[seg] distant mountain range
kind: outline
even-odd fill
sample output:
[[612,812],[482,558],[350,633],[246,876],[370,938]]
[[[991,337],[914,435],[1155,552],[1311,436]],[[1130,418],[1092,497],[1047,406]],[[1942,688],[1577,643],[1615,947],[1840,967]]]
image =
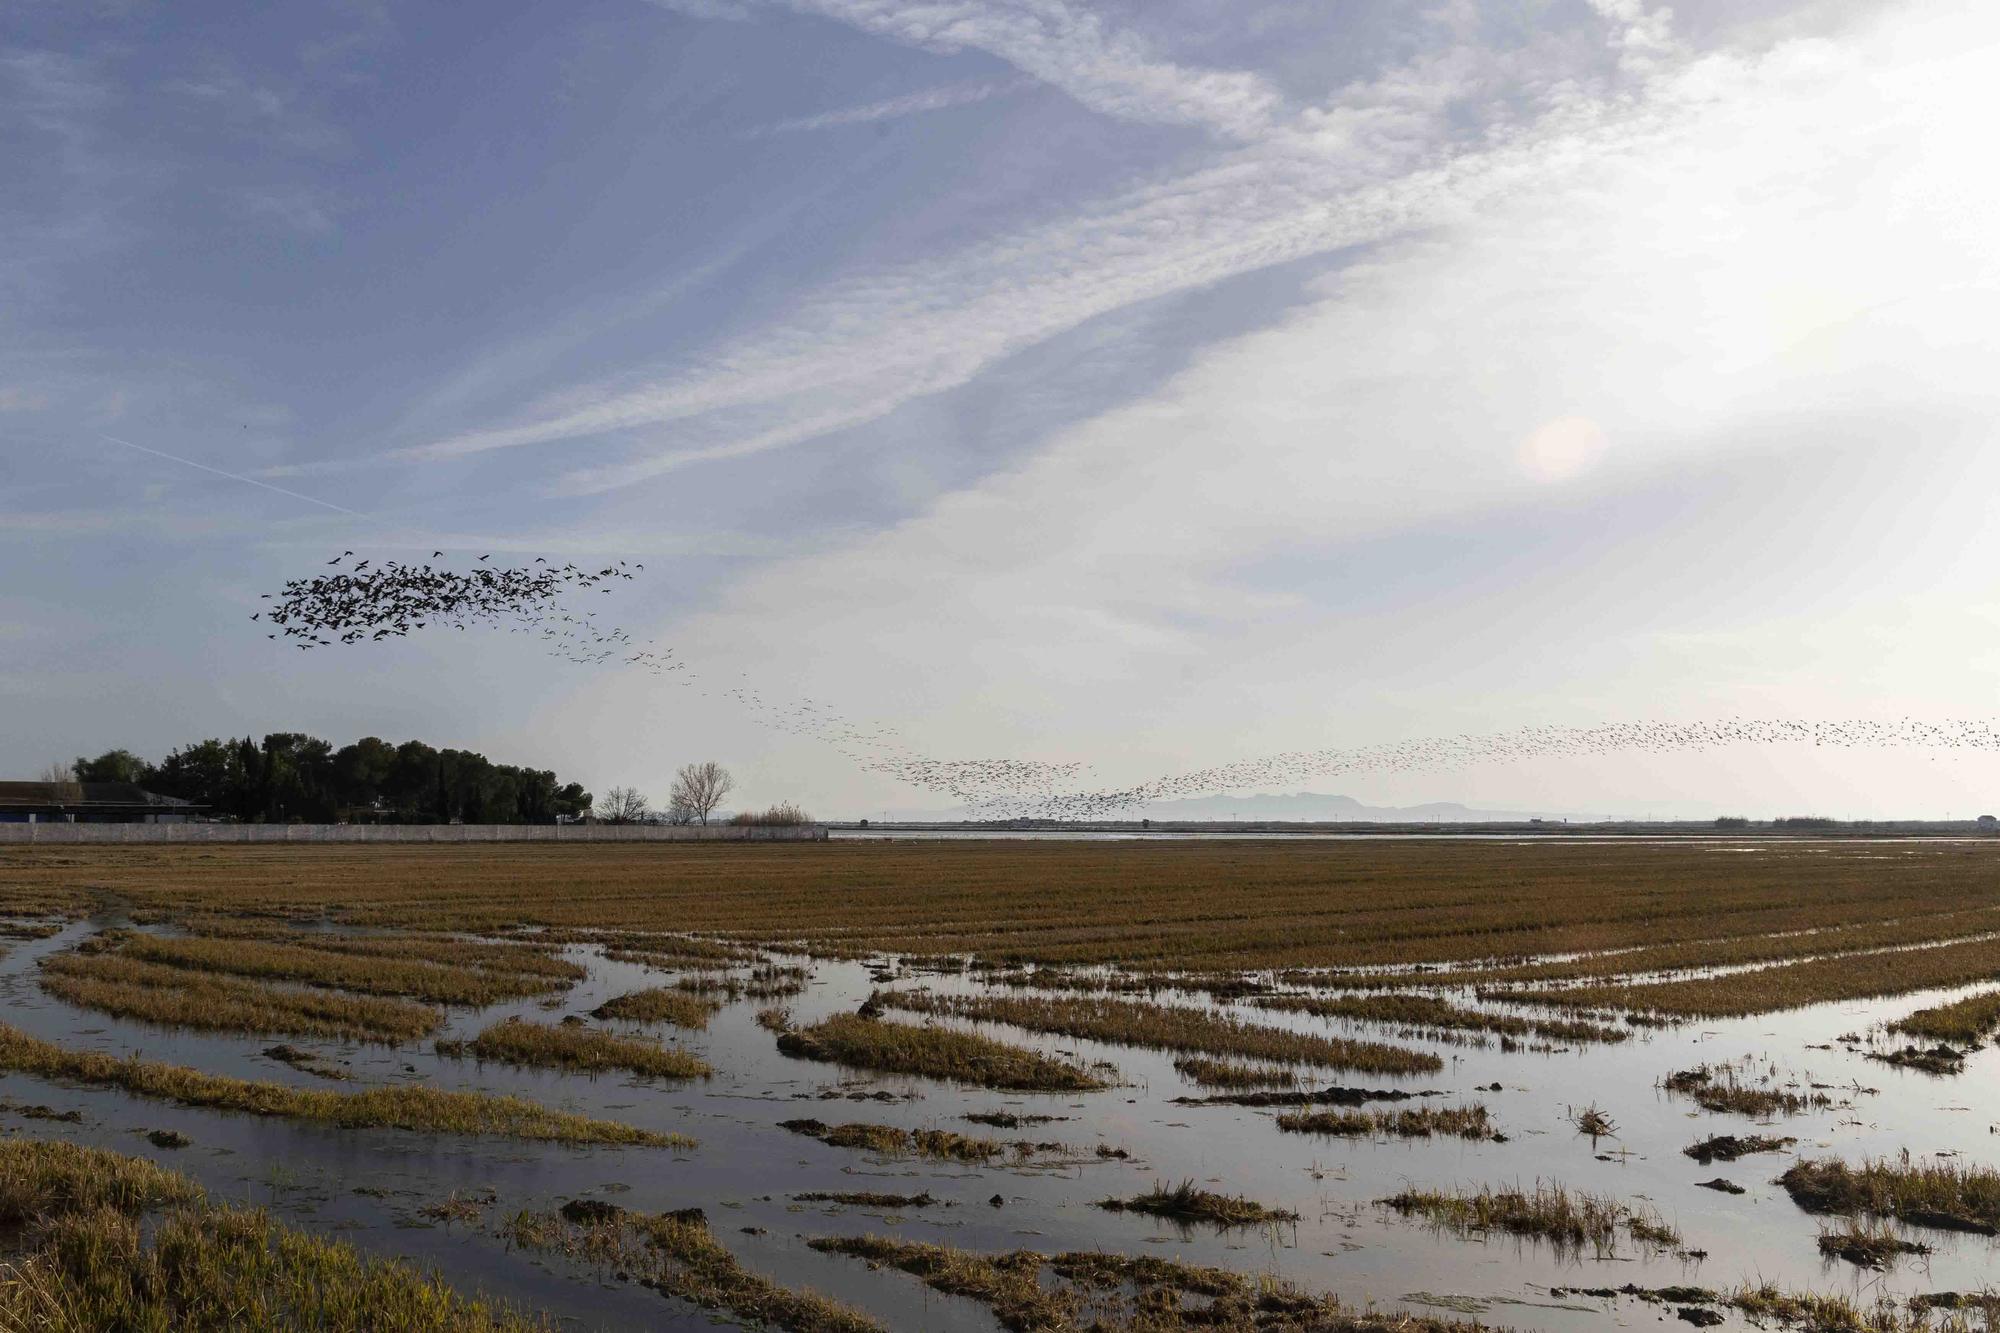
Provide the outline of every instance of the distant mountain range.
[[1453,802],[1434,802],[1406,807],[1381,807],[1366,805],[1348,796],[1303,792],[1299,793],[1204,797],[1152,803],[1122,817],[1174,821],[1298,821],[1303,822],[1446,823],[1521,822],[1532,818],[1561,819],[1578,817],[1553,811],[1508,811],[1477,809]]
[[[1348,796],[1303,792],[1299,793],[1206,797],[1157,802],[1107,815],[1106,821],[1135,821],[1143,818],[1173,822],[1273,822],[1442,823],[1522,822],[1534,818],[1588,822],[1591,817],[1552,811],[1510,811],[1478,809],[1453,802],[1435,802],[1406,807],[1381,807],[1366,805]],[[870,816],[892,822],[950,822],[970,818],[966,809],[948,810],[891,810]]]

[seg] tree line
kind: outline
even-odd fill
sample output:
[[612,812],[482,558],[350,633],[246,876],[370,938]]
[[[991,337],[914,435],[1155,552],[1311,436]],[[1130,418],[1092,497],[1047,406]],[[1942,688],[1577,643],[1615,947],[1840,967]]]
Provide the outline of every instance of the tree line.
[[553,771],[495,763],[477,752],[435,747],[416,740],[394,743],[370,736],[336,749],[330,742],[301,733],[282,732],[266,735],[263,740],[211,738],[175,748],[157,765],[122,748],[74,761],[56,780],[135,783],[150,791],[206,805],[209,815],[253,822],[366,820],[415,823],[543,823],[591,812],[593,795],[576,782],[561,783]]

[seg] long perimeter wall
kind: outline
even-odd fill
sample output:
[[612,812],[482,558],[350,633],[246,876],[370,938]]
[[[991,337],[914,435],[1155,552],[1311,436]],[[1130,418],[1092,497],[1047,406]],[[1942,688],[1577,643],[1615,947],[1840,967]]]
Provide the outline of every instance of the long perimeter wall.
[[782,841],[823,841],[829,836],[823,826],[489,825],[380,825],[165,823],[36,823],[0,823],[0,844],[54,844],[403,843]]

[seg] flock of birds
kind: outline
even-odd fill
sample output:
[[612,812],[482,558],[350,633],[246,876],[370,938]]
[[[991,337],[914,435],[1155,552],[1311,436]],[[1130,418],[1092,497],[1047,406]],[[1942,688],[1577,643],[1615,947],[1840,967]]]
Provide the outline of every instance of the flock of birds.
[[1287,791],[1303,781],[1337,776],[1455,770],[1476,765],[1556,757],[1573,758],[1605,755],[1693,753],[1735,746],[1900,750],[1948,752],[2000,751],[2000,731],[1983,719],[1765,719],[1734,717],[1693,722],[1639,721],[1587,727],[1537,726],[1496,733],[1465,733],[1354,747],[1296,751],[1167,776],[1126,788],[1056,792],[1016,807],[1013,817],[1070,820],[1102,819],[1152,803],[1254,789]]
[[536,636],[555,655],[580,664],[600,665],[616,659],[660,673],[682,669],[669,652],[638,646],[622,628],[602,629],[593,611],[562,609],[562,597],[570,592],[610,592],[612,582],[631,580],[645,565],[622,562],[590,571],[571,563],[553,565],[541,556],[523,568],[489,565],[491,554],[481,555],[468,571],[363,558],[341,570],[356,554],[349,549],[325,563],[338,571],[287,581],[280,593],[262,595],[274,604],[250,617],[277,627],[266,638],[290,640],[301,650],[398,638],[436,626],[465,630],[468,625],[511,621],[510,632]]
[[[822,700],[767,698],[742,678],[717,690],[762,726],[825,743],[860,767],[954,799],[975,818],[1080,821],[1106,819],[1153,803],[1251,789],[1286,789],[1302,781],[1345,775],[1448,770],[1485,763],[1629,753],[1666,754],[1745,746],[2000,751],[2000,731],[1978,719],[1816,720],[1733,718],[1695,722],[1632,722],[1589,727],[1538,726],[1500,733],[1451,735],[1356,747],[1296,751],[1171,775],[1127,787],[1094,787],[1089,765],[1009,759],[941,759],[914,751],[892,726],[852,719]],[[289,581],[266,609],[251,617],[277,627],[267,638],[291,640],[302,650],[393,639],[431,628],[507,624],[511,632],[535,636],[558,658],[587,665],[620,664],[693,686],[697,680],[670,650],[636,642],[624,629],[601,624],[594,611],[568,602],[574,594],[607,593],[645,567],[623,561],[593,571],[540,558],[523,567],[492,566],[483,554],[468,571],[363,559],[343,569],[355,552],[345,551],[327,563],[339,571]]]

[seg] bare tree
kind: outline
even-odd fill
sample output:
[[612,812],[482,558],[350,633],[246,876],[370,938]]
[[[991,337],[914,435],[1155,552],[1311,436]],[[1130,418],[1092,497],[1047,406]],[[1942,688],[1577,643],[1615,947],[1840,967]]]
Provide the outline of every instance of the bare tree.
[[677,774],[672,791],[670,808],[684,808],[704,825],[733,787],[733,779],[726,769],[713,760],[683,766]]
[[596,811],[599,818],[607,823],[622,824],[638,822],[645,818],[648,810],[648,799],[634,787],[613,787],[597,802]]
[[679,799],[678,787],[672,799],[665,813],[666,822],[672,825],[691,825],[696,819],[696,812]]
[[81,800],[83,793],[72,765],[62,761],[54,761],[45,767],[40,780],[55,788],[54,796],[56,800],[73,801]]

